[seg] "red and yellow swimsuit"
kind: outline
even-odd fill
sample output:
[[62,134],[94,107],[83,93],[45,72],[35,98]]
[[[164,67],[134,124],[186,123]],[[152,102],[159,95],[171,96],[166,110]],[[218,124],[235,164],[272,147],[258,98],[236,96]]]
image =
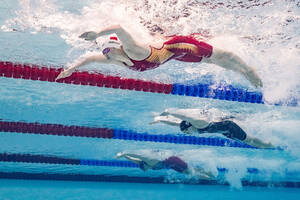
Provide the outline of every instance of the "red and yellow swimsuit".
[[210,45],[202,41],[199,41],[191,35],[189,36],[174,36],[164,43],[162,48],[158,49],[151,47],[151,53],[146,59],[139,61],[134,60],[130,59],[135,65],[129,67],[130,69],[140,71],[144,71],[156,68],[160,65],[172,59],[173,59],[185,62],[200,62],[203,57],[210,57],[212,54],[213,47]]

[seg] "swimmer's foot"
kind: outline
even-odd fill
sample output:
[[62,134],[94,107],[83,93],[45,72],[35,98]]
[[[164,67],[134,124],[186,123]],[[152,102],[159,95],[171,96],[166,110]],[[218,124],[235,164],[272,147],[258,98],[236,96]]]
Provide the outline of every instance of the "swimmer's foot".
[[249,80],[251,84],[257,88],[262,87],[263,87],[263,85],[262,81],[258,75],[255,71],[251,69],[251,70],[248,71],[244,74],[247,80]]
[[266,143],[258,145],[251,145],[253,146],[260,149],[277,149],[277,147],[272,144],[269,142],[270,143]]
[[84,40],[90,41],[95,40],[97,37],[97,33],[92,31],[88,31],[90,32],[86,32],[80,35],[79,38],[86,39]]

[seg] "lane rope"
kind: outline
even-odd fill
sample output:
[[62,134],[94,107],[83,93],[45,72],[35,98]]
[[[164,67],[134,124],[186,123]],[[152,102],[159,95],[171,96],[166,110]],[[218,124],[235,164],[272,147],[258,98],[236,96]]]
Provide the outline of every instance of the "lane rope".
[[[261,104],[265,104],[262,93],[258,91],[248,91],[247,89],[237,88],[230,85],[221,85],[217,86],[208,84],[204,84],[186,85],[177,83],[173,84],[156,83],[156,82],[133,79],[114,76],[105,75],[98,73],[80,72],[76,71],[69,77],[57,81],[58,83],[62,83],[80,85],[85,85],[110,88],[130,90],[157,93],[171,94],[173,95],[190,96],[204,98],[209,98],[221,100],[241,102]],[[29,64],[22,64],[2,61],[0,64],[0,76],[10,78],[34,80],[53,82],[55,82],[55,79],[62,70],[62,68],[54,68]],[[298,103],[296,99],[291,99],[285,102],[279,102],[272,105],[298,106]]]
[[[149,183],[173,183],[196,184],[222,184],[229,185],[228,183],[215,180],[205,180],[201,179],[194,181],[190,182],[184,179],[176,182],[168,182],[167,178],[162,176],[158,177],[136,177],[120,175],[98,175],[76,174],[75,173],[69,174],[43,173],[10,172],[0,172],[0,178],[5,179],[17,179],[40,180],[55,180],[78,181],[117,182],[126,182]],[[49,164],[59,164],[72,165],[93,166],[118,167],[135,168],[139,168],[139,166],[131,161],[111,160],[80,159],[68,158],[54,156],[42,155],[25,154],[9,153],[0,153],[0,162],[11,162]],[[242,186],[254,186],[291,187],[300,187],[300,182],[268,182],[260,181],[242,180]],[[247,172],[251,174],[266,173],[260,171],[256,168],[247,168]],[[226,168],[217,168],[219,172],[224,173],[228,171]]]
[[50,124],[34,123],[22,122],[0,121],[0,132],[23,133],[47,135],[63,136],[82,137],[103,138],[110,139],[114,139],[136,141],[158,142],[165,143],[181,144],[196,145],[203,145],[214,146],[227,147],[246,148],[257,149],[257,148],[241,142],[224,138],[214,137],[200,137],[180,135],[164,134],[158,134],[138,133],[133,131],[127,130],[116,129],[102,128],[97,128],[82,126],[69,126],[58,124]]
[[[130,161],[116,160],[104,160],[88,159],[84,159],[66,158],[54,156],[40,155],[27,154],[5,153],[0,153],[0,162],[11,162],[32,163],[53,164],[77,165],[90,166],[120,167],[125,168],[139,168],[139,165],[135,163]],[[247,172],[251,174],[256,174],[260,171],[256,168],[247,168]],[[229,169],[223,168],[217,168],[219,172],[227,172],[228,170]]]

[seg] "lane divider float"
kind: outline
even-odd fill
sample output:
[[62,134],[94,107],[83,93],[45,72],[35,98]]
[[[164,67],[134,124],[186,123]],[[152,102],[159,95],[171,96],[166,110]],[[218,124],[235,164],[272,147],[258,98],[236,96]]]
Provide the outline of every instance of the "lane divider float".
[[[204,98],[209,98],[221,100],[241,102],[261,104],[265,104],[262,93],[258,91],[249,91],[246,89],[236,88],[230,85],[222,85],[218,86],[207,84],[186,85],[177,83],[173,84],[158,83],[151,81],[140,80],[115,76],[104,75],[99,73],[80,72],[76,71],[69,77],[56,81],[59,83],[94,86],[119,89],[132,90],[145,92],[160,93],[185,96],[190,96]],[[62,70],[64,68],[54,68],[29,64],[24,64],[0,61],[0,76],[10,78],[34,80],[53,82],[55,82],[55,79]],[[297,100],[293,99],[286,102],[280,102],[273,104],[276,105],[298,106]]]
[[109,139],[114,139],[136,141],[154,142],[169,143],[177,144],[200,145],[216,146],[225,147],[229,147],[246,148],[257,149],[257,148],[241,142],[225,138],[217,137],[201,137],[181,135],[167,134],[157,134],[139,133],[129,130],[116,129],[104,128],[98,128],[82,126],[69,126],[58,124],[50,124],[34,123],[22,122],[0,121],[0,132],[23,133],[47,135],[63,136],[82,137],[100,138]]
[[[31,163],[52,164],[78,165],[87,166],[92,166],[113,167],[134,168],[139,168],[139,165],[135,163],[130,161],[116,160],[105,160],[87,159],[83,159],[67,158],[54,156],[40,155],[27,154],[5,153],[0,153],[0,162],[12,162]],[[252,174],[256,174],[260,171],[256,168],[247,168],[247,172]],[[229,169],[223,168],[217,168],[219,172],[227,172],[228,170]]]

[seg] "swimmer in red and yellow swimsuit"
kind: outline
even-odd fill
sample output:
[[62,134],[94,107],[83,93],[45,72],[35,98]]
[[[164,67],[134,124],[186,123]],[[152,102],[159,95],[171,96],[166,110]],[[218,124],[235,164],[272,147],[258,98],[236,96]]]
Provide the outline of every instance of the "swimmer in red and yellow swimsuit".
[[183,62],[202,62],[215,64],[224,68],[235,71],[241,74],[256,87],[262,87],[262,82],[257,73],[237,56],[232,53],[215,48],[203,41],[197,39],[194,34],[187,36],[174,36],[170,37],[157,48],[150,46],[143,46],[138,44],[127,31],[120,26],[116,25],[108,28],[97,33],[95,32],[85,32],[79,37],[87,40],[92,41],[101,36],[114,34],[118,37],[110,37],[109,41],[103,44],[102,54],[100,54],[85,56],[74,63],[70,67],[59,74],[56,80],[70,76],[75,69],[84,65],[94,62],[109,64],[114,64],[126,67],[132,70],[140,71],[144,71],[156,68],[170,60],[174,59]]
[[128,67],[131,69],[139,71],[143,71],[156,68],[162,64],[172,59],[173,59],[185,62],[200,62],[203,57],[209,58],[212,54],[212,46],[204,42],[196,40],[193,36],[174,36],[165,42],[164,42],[162,47],[158,49],[150,46],[151,50],[150,55],[146,58],[142,60],[136,60],[129,58],[134,65]]

